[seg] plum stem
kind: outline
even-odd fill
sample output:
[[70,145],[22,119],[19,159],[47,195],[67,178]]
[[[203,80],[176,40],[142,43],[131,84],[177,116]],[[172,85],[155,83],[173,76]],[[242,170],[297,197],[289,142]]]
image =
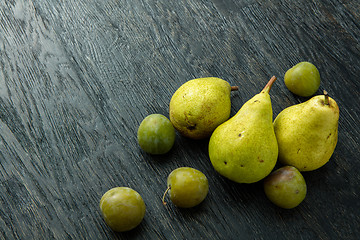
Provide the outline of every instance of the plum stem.
[[238,86],[231,86],[231,91],[236,91],[240,88]]
[[163,197],[162,198],[162,202],[164,206],[168,203],[165,202],[165,197],[168,192],[171,188],[169,185],[168,187],[164,193]]
[[273,84],[276,80],[277,78],[274,76],[271,77],[271,78],[264,88],[261,92],[269,93],[270,90]]
[[325,105],[329,105],[329,96],[327,91],[325,90],[323,91],[325,98],[324,103]]

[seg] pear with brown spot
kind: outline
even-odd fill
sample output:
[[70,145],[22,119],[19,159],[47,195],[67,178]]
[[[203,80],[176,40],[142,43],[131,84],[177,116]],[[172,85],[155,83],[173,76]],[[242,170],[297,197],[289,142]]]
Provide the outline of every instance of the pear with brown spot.
[[214,77],[208,77],[204,78],[199,78],[188,81],[181,86],[179,88],[173,95],[170,101],[169,110],[170,121],[180,134],[186,137],[194,139],[202,139],[210,137],[215,128],[225,121],[230,117],[231,105],[231,91],[235,91],[239,88],[236,86],[232,86],[226,81],[222,79]]
[[276,163],[278,155],[278,148],[273,126],[273,115],[271,101],[269,93],[270,89],[277,77],[272,77],[263,90],[245,103],[238,112],[237,114],[216,128],[211,137],[209,143],[209,156],[214,169],[222,175],[233,181],[240,183],[251,183],[256,182],[266,177],[273,169]]
[[329,97],[325,90],[323,95],[318,95],[303,103],[291,106],[281,111],[274,121],[274,127],[279,147],[279,161],[284,164],[293,166],[302,171],[310,171],[318,169],[327,163],[331,157],[335,149],[338,138],[338,130],[339,108],[335,100]]

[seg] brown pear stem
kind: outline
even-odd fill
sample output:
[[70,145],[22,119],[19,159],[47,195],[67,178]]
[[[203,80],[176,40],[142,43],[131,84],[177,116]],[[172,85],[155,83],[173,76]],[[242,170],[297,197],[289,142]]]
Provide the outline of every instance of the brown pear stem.
[[323,91],[325,98],[324,103],[325,105],[329,105],[329,96],[327,91],[325,90]]
[[165,197],[168,192],[171,188],[169,185],[168,187],[164,193],[163,197],[162,198],[162,202],[164,206],[168,203],[165,202]]
[[231,91],[236,91],[240,88],[238,86],[231,86]]
[[269,93],[270,90],[273,84],[276,80],[277,78],[274,76],[271,77],[271,78],[264,88],[261,92],[264,92]]

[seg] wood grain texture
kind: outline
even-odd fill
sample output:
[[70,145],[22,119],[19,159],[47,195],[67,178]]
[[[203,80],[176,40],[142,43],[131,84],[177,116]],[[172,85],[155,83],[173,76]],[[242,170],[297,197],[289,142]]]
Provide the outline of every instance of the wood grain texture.
[[[358,1],[334,0],[308,1],[273,0],[269,1],[243,0],[188,0],[170,1],[136,0],[131,1],[117,0],[100,1],[90,0],[65,1],[45,0],[7,0],[0,3],[0,239],[276,239],[357,239],[360,233],[360,183],[359,140],[360,6]],[[261,182],[248,185],[236,184],[219,176],[213,169],[208,158],[207,148],[208,140],[194,141],[178,136],[174,147],[167,155],[154,157],[142,152],[137,144],[136,135],[137,127],[144,117],[151,113],[161,113],[168,117],[168,107],[171,96],[181,84],[193,78],[209,76],[220,77],[239,87],[239,91],[232,93],[232,116],[245,101],[260,91],[273,74],[279,78],[271,90],[274,118],[282,109],[306,100],[290,93],[283,83],[283,76],[287,69],[300,61],[311,61],[318,67],[322,80],[318,94],[325,88],[340,106],[339,139],[335,152],[327,165],[313,172],[303,173],[308,185],[308,195],[300,206],[290,211],[277,208],[265,198]],[[147,210],[144,220],[135,230],[125,233],[114,233],[105,225],[98,207],[101,196],[109,189],[118,186],[128,186],[139,192],[145,201]],[[165,208],[160,200],[166,187],[167,174],[180,165],[198,168],[208,176],[210,185],[209,195],[201,205],[193,209],[178,209],[170,204]]]

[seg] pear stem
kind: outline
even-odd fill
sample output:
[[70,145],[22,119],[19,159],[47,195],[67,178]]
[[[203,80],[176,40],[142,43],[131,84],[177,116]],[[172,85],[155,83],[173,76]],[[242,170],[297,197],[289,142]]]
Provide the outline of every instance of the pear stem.
[[273,84],[276,80],[277,78],[274,76],[271,77],[271,78],[264,88],[261,92],[269,93],[270,90]]
[[329,105],[329,96],[327,91],[325,90],[323,91],[325,98],[324,103],[325,105]]
[[239,87],[237,86],[231,86],[231,91],[237,91]]
[[171,188],[169,185],[168,187],[164,193],[163,197],[162,198],[162,202],[164,206],[168,203],[165,202],[165,197],[168,192]]

